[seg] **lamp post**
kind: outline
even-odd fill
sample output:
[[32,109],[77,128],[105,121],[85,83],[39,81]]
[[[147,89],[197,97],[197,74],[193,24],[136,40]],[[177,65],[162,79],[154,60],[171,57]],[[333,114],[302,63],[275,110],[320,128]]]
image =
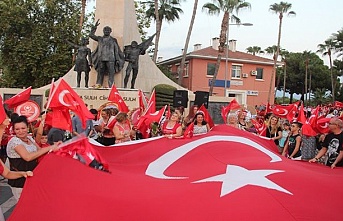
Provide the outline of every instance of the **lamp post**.
[[[230,25],[234,25],[241,26],[239,25],[248,26],[253,26],[253,24],[251,23],[244,23],[234,24],[230,24],[228,20],[228,27],[226,35],[226,45],[225,62],[225,74],[224,91],[224,96],[227,97],[227,81],[228,75],[227,77],[228,73],[228,60],[229,44],[229,27]],[[229,20],[229,17],[228,18]]]

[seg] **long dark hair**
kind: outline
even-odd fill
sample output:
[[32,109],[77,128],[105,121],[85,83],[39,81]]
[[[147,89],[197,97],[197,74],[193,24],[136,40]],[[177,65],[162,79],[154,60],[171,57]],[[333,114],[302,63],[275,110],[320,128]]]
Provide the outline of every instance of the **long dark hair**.
[[[201,116],[205,117],[204,116],[203,112],[199,112],[201,111],[197,112],[194,116],[194,117],[193,121],[195,125],[196,123],[197,119],[196,121],[197,117],[197,116],[201,115]],[[208,124],[207,123],[204,119],[201,124],[204,125]]]

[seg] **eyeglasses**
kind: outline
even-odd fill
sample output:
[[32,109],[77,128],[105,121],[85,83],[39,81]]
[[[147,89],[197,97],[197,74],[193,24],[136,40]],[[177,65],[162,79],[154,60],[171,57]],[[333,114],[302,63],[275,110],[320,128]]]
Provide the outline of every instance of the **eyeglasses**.
[[336,125],[338,124],[334,123],[330,122],[329,125]]

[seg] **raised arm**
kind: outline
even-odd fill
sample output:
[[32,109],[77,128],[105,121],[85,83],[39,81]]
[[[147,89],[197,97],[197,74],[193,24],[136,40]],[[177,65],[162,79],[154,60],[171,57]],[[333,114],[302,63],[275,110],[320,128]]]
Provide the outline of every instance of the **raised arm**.
[[98,19],[94,26],[91,28],[91,31],[89,35],[90,38],[96,41],[98,41],[99,37],[100,36],[96,36],[95,33],[97,29],[97,27],[98,27],[100,23],[99,24],[99,19]]

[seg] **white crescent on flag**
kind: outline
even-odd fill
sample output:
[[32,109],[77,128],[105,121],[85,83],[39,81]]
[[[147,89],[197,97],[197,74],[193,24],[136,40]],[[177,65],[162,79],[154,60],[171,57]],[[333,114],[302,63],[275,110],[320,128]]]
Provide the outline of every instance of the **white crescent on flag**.
[[278,115],[282,116],[286,116],[288,114],[288,110],[280,108],[278,108],[277,110],[276,108],[276,113],[277,111]]
[[71,93],[67,90],[63,90],[59,95],[58,98],[60,103],[63,105],[69,107],[67,106],[72,106],[69,104],[65,103],[64,98],[64,97],[67,93]]

